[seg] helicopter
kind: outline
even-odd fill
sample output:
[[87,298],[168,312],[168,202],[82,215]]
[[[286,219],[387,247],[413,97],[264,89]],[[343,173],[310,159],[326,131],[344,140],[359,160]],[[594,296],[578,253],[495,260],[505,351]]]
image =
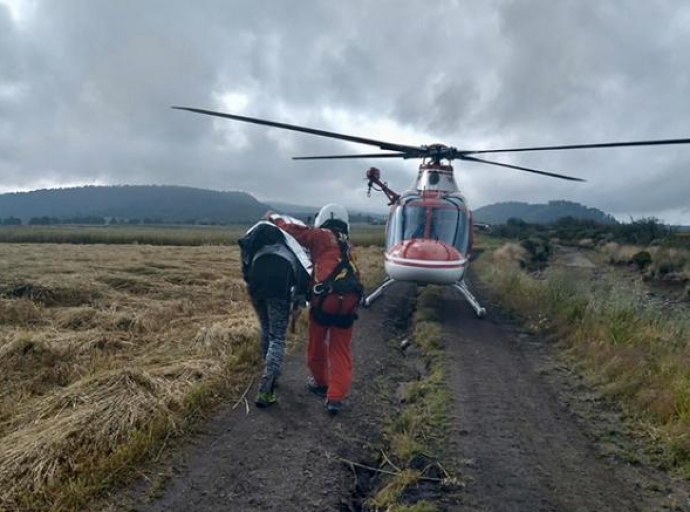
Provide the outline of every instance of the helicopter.
[[400,158],[421,160],[413,187],[402,194],[395,193],[381,178],[380,169],[372,167],[366,171],[369,195],[372,189],[382,192],[389,201],[390,210],[385,231],[384,266],[387,278],[363,300],[367,308],[392,284],[399,281],[452,286],[460,292],[479,318],[485,317],[486,310],[471,292],[465,281],[466,274],[472,254],[473,236],[472,213],[454,178],[452,160],[458,160],[498,166],[549,177],[584,183],[582,178],[479,158],[473,155],[525,152],[684,144],[690,143],[690,138],[511,148],[474,150],[460,149],[442,144],[411,146],[240,115],[189,107],[173,106],[174,109],[299,132],[377,147],[387,152],[376,153],[293,157],[293,160]]

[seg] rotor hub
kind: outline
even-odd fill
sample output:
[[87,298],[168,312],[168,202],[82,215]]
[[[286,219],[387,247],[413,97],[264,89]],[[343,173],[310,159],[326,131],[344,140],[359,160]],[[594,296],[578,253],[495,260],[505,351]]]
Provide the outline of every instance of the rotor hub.
[[457,148],[437,143],[426,146],[421,146],[421,155],[423,159],[428,159],[437,164],[440,164],[441,160],[446,160],[449,162],[458,157],[458,152]]

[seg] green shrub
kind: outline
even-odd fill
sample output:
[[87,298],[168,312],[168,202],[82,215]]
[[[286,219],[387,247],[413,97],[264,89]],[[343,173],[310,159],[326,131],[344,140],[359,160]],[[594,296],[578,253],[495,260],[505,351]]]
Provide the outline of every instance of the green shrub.
[[547,264],[553,252],[553,247],[549,241],[541,237],[531,237],[521,241],[521,246],[527,250],[529,255],[529,259],[524,266],[529,270],[536,270],[544,268]]
[[622,224],[618,225],[619,238],[626,243],[642,245],[649,245],[654,241],[659,241],[671,238],[675,235],[673,228],[663,224],[660,220],[653,218],[645,218],[634,220],[627,224]]
[[674,260],[673,258],[667,257],[661,257],[658,261],[654,262],[654,263],[650,268],[650,273],[652,278],[661,279],[668,275],[681,271],[683,267],[682,263]]
[[633,255],[632,259],[632,263],[636,265],[639,270],[642,271],[646,269],[648,265],[652,262],[652,256],[648,251],[644,250],[645,251],[640,251]]

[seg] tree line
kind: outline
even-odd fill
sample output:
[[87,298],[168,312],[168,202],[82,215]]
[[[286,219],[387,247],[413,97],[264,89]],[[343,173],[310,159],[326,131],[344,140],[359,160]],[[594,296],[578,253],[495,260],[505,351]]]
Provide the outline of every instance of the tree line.
[[591,219],[579,219],[569,216],[559,218],[556,222],[548,224],[530,223],[518,218],[511,218],[504,224],[491,227],[492,234],[499,237],[508,238],[527,239],[537,237],[548,239],[554,238],[562,241],[573,242],[588,239],[595,243],[617,242],[626,244],[643,245],[688,246],[688,238],[680,235],[678,228],[664,224],[661,220],[651,217],[647,218],[633,219],[628,223],[604,224]]
[[0,225],[5,226],[29,226],[86,225],[90,226],[141,225],[184,225],[215,226],[230,225],[231,223],[207,219],[190,219],[179,221],[167,221],[159,217],[129,218],[106,217],[96,216],[81,216],[65,218],[60,218],[53,216],[39,216],[31,217],[25,222],[19,217],[9,216],[4,218],[0,219]]

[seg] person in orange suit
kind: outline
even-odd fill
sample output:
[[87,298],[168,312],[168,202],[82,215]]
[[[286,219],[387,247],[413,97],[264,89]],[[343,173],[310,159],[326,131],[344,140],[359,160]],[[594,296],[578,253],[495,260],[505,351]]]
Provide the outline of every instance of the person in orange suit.
[[321,209],[312,227],[290,223],[277,214],[268,214],[267,218],[292,236],[302,245],[310,251],[314,267],[311,286],[307,362],[311,375],[308,380],[308,387],[313,393],[326,398],[325,407],[331,415],[337,414],[341,409],[352,380],[351,340],[356,313],[362,299],[363,289],[360,276],[348,238],[349,232],[349,217],[345,208],[337,204],[328,204]]

